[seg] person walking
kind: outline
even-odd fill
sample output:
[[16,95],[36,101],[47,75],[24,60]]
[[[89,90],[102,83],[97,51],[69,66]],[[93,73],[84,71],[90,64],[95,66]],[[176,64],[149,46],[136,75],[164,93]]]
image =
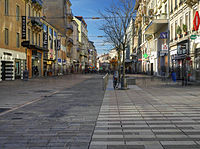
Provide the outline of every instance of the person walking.
[[118,80],[119,76],[118,71],[114,71],[113,76],[113,88],[116,89],[117,87]]

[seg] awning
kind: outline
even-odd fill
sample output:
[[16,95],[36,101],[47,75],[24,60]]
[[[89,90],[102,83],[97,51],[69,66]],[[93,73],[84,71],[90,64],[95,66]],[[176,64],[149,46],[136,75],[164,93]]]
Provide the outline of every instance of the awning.
[[152,34],[157,32],[160,31],[160,30],[163,26],[168,24],[168,19],[157,19],[152,21],[151,22],[148,26],[147,26],[145,30],[145,34]]

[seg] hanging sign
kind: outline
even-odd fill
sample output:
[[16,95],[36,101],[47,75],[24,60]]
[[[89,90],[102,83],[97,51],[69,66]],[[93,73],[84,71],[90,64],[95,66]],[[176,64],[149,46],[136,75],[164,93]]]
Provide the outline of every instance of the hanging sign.
[[162,44],[162,51],[168,51],[168,45],[166,44]]
[[198,11],[196,11],[195,16],[193,22],[194,28],[196,32],[199,28],[200,20],[200,19]]

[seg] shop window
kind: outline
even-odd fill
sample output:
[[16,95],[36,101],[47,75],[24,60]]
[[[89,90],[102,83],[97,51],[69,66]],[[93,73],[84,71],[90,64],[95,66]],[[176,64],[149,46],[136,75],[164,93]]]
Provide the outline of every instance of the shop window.
[[5,29],[5,45],[8,45],[9,43],[9,31],[6,27]]
[[16,9],[16,21],[19,21],[20,19],[20,8],[17,4]]
[[5,15],[9,15],[9,0],[5,0]]
[[15,75],[19,76],[20,74],[20,62],[18,60],[15,65]]

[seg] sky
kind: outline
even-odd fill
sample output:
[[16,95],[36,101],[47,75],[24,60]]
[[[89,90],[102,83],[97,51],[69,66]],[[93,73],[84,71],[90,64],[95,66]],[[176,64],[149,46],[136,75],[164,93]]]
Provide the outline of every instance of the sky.
[[110,43],[104,43],[104,38],[100,38],[96,36],[105,36],[103,32],[99,30],[100,27],[103,22],[103,20],[95,20],[89,19],[86,17],[96,17],[100,16],[99,13],[99,11],[104,11],[105,8],[109,8],[112,3],[113,0],[71,0],[72,6],[71,8],[74,16],[83,16],[83,18],[85,17],[86,19],[85,20],[88,26],[87,31],[88,29],[88,36],[89,40],[94,42],[96,48],[99,55],[103,54],[104,53],[108,53],[108,51],[112,48]]

